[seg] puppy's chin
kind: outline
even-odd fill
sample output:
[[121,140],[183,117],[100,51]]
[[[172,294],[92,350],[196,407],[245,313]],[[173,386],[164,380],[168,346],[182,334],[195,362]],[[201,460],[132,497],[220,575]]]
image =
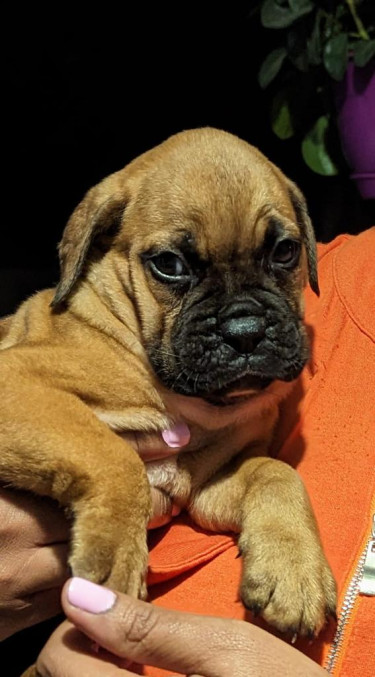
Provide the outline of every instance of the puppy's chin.
[[204,398],[207,402],[216,406],[230,406],[237,405],[255,396],[268,387],[272,383],[272,379],[255,376],[247,376],[239,379],[212,393],[206,395]]

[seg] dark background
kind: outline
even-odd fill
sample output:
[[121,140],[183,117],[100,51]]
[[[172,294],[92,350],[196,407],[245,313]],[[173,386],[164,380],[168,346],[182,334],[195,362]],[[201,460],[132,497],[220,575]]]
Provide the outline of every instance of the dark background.
[[267,96],[256,83],[259,65],[275,39],[271,30],[267,42],[255,18],[249,18],[249,10],[254,3],[234,1],[220,9],[207,3],[202,7],[179,3],[177,14],[171,9],[164,13],[141,2],[130,11],[125,5],[121,10],[102,5],[85,16],[77,17],[76,10],[56,5],[49,11],[5,8],[1,32],[1,63],[2,197],[0,265],[0,315],[12,311],[21,299],[36,289],[56,283],[58,275],[56,246],[68,217],[87,189],[106,175],[122,167],[132,158],[176,132],[187,128],[210,125],[233,132],[257,146],[297,182],[306,194],[318,238],[327,241],[340,232],[355,232],[375,222],[374,203],[363,202],[345,172],[338,178],[317,176],[305,167],[296,141],[278,141],[270,129]]
[[[356,232],[375,223],[375,205],[361,200],[346,171],[340,177],[326,178],[312,174],[304,165],[296,141],[281,142],[273,134],[268,123],[268,100],[257,84],[256,75],[263,57],[272,47],[272,33],[267,40],[260,32],[258,23],[248,18],[252,2],[233,2],[220,8],[205,2],[204,8],[180,2],[163,13],[158,5],[153,11],[148,4],[140,2],[130,10],[125,3],[120,10],[104,3],[84,16],[77,16],[77,8],[54,3],[49,10],[27,9],[18,5],[3,7],[0,33],[1,67],[1,153],[2,175],[0,271],[0,315],[12,312],[23,298],[40,288],[54,284],[58,277],[56,246],[68,217],[87,189],[109,173],[120,168],[137,155],[181,129],[210,125],[232,132],[256,145],[298,183],[306,195],[318,238],[327,241],[339,232]],[[40,647],[42,630],[35,629],[4,643],[1,650],[2,664],[10,657],[7,677],[17,676],[30,662],[29,648],[36,657]]]

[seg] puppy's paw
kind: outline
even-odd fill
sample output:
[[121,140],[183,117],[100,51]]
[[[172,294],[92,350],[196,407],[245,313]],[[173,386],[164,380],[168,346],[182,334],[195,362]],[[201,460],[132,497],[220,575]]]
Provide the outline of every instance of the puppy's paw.
[[146,598],[147,594],[145,582],[148,555],[146,537],[146,530],[141,534],[128,536],[125,528],[122,532],[124,537],[119,542],[105,534],[94,533],[80,539],[80,543],[75,542],[69,562],[74,576],[79,576],[97,583],[102,584],[135,597]]
[[[139,500],[139,505],[132,504],[132,510],[126,511],[114,508],[110,501],[105,500],[105,507],[99,508],[100,502],[97,498],[95,501],[85,502],[77,510],[72,532],[71,554],[69,558],[69,562],[74,576],[79,576],[100,584],[103,584],[135,597],[146,598],[147,594],[145,579],[147,568],[148,553],[147,542],[147,526],[150,510],[147,499],[143,501]],[[123,502],[117,504],[123,507]]]
[[130,595],[142,599],[147,599],[146,575],[148,558],[147,537],[147,532],[145,528],[142,534],[134,535],[130,542],[126,542],[118,549],[110,574],[105,583],[110,587],[121,592],[125,592]]
[[304,534],[299,537],[292,534],[282,536],[276,532],[271,540],[268,535],[247,537],[243,534],[240,538],[239,546],[243,559],[243,571],[241,587],[241,595],[244,605],[256,615],[261,614],[266,621],[282,632],[311,637],[317,636],[328,617],[335,617],[336,603],[336,585],[330,568],[315,534]]

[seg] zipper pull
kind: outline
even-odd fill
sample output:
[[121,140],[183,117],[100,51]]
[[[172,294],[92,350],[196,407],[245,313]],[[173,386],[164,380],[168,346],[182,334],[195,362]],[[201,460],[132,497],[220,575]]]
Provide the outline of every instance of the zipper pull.
[[359,594],[370,596],[375,596],[375,515],[374,513],[373,518],[372,532],[368,542],[364,563],[363,568],[362,575],[359,586]]

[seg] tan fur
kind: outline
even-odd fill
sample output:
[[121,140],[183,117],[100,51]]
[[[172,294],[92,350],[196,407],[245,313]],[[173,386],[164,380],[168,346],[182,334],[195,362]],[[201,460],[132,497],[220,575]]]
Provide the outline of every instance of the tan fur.
[[[237,284],[229,274],[229,254],[235,255],[251,279],[251,254],[261,244],[270,214],[282,219],[291,238],[302,232],[305,245],[299,268],[289,276],[288,299],[298,317],[303,313],[302,290],[307,278],[317,288],[313,233],[300,192],[259,151],[233,136],[210,128],[180,133],[139,158],[92,189],[72,215],[60,246],[62,274],[57,290],[47,290],[28,299],[13,317],[0,323],[0,422],[0,478],[10,485],[54,498],[74,515],[70,563],[74,573],[136,595],[145,595],[144,574],[147,562],[146,527],[150,514],[150,493],[145,469],[134,450],[117,434],[131,430],[150,432],[163,430],[175,420],[184,420],[191,428],[191,441],[176,462],[156,463],[149,466],[149,479],[190,512],[198,524],[210,529],[239,531],[244,564],[241,593],[247,606],[261,611],[267,620],[282,630],[316,634],[335,605],[335,586],[321,546],[308,498],[295,470],[266,456],[286,385],[276,382],[244,403],[220,409],[206,402],[167,391],[151,371],[146,346],[163,332],[160,349],[168,351],[173,321],[181,304],[147,274],[140,261],[140,254],[155,243],[168,245],[172,235],[187,230],[195,235],[200,255],[213,259],[230,286]],[[118,232],[110,237],[109,227],[117,220]],[[299,206],[300,219],[297,223],[294,200]]]

